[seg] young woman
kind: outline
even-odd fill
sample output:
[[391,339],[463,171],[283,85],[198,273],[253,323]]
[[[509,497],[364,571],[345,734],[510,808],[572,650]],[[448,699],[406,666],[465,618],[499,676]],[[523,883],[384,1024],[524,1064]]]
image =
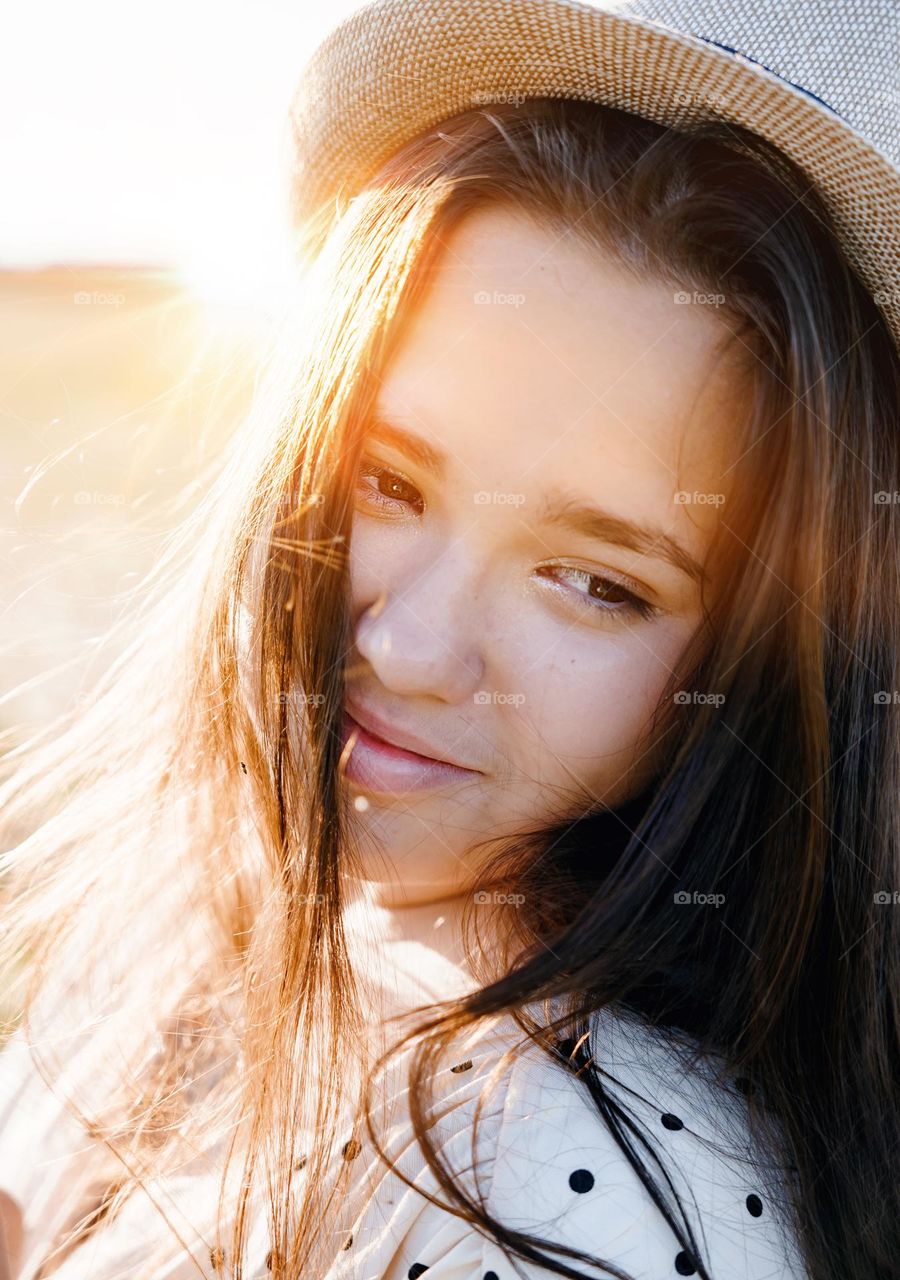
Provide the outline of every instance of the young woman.
[[600,102],[535,95],[456,113],[403,138],[356,192],[301,229],[311,252],[298,278],[298,306],[235,448],[149,579],[93,700],[8,757],[5,956],[23,972],[22,1018],[0,1060],[0,1206],[10,1276],[70,1280],[207,1275],[454,1280],[538,1275],[881,1280],[900,1275],[896,873],[899,824],[896,619],[900,546],[894,494],[900,489],[898,336],[850,261],[825,201],[789,157],[751,129],[712,119],[678,130]]

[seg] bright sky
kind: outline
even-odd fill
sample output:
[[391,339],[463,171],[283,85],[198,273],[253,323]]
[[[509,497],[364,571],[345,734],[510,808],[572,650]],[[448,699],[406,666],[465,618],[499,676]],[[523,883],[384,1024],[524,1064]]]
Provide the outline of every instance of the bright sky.
[[355,0],[311,4],[298,0],[153,0],[22,0],[6,9],[0,71],[0,162],[4,185],[0,209],[0,268],[67,262],[121,262],[175,265],[201,283],[222,273],[261,272],[284,215],[284,191],[279,185],[283,124],[291,89],[306,55],[341,15],[360,6]]

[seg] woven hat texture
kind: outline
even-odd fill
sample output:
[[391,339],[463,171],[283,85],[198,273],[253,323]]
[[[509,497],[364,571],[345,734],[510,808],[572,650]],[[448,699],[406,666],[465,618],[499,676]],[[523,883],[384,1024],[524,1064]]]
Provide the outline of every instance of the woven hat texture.
[[360,191],[382,162],[413,137],[458,113],[511,97],[555,96],[597,100],[675,128],[689,128],[694,121],[718,117],[761,134],[797,163],[826,203],[847,256],[883,312],[900,348],[900,0],[631,0],[601,4],[582,0],[377,0],[352,12],[329,33],[303,67],[291,107],[293,216],[300,223]]

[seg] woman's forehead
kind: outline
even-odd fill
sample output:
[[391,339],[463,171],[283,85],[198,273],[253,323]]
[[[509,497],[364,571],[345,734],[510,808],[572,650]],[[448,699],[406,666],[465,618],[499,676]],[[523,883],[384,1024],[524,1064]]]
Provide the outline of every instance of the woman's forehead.
[[669,503],[672,491],[699,486],[727,487],[735,427],[744,407],[745,383],[723,351],[731,335],[715,301],[683,300],[673,286],[630,278],[607,254],[504,209],[490,209],[471,216],[458,228],[404,332],[404,338],[385,372],[377,403],[379,414],[441,445],[460,472],[480,488],[492,476],[534,485],[538,482],[652,492]]

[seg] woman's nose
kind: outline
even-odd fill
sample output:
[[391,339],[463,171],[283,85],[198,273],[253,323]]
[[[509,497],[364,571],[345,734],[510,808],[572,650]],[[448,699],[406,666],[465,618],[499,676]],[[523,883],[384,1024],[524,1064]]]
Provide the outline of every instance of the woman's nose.
[[441,563],[414,579],[405,590],[403,584],[385,588],[361,616],[356,629],[356,647],[385,687],[400,695],[431,695],[452,703],[462,702],[481,688],[485,667],[481,650],[484,634],[483,617],[473,590],[451,564]]

